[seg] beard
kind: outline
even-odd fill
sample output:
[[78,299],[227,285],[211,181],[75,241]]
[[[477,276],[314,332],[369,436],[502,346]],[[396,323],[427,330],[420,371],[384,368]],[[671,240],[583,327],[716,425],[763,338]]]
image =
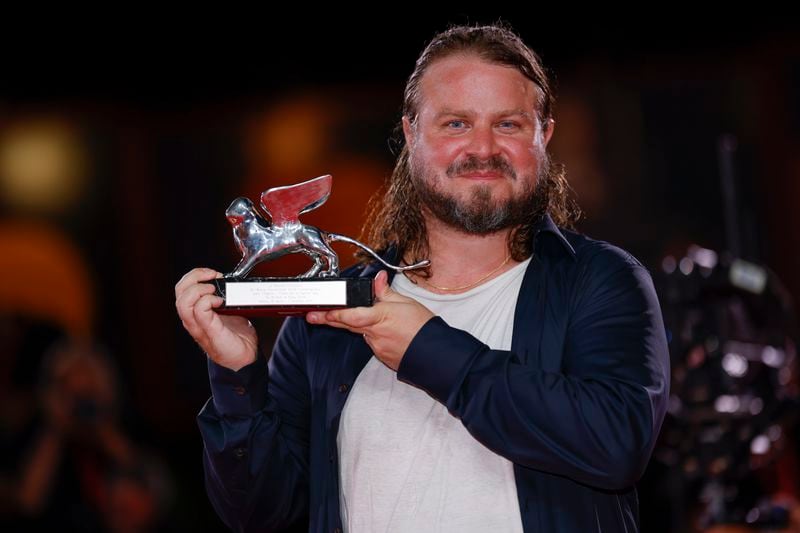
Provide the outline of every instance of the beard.
[[[453,228],[469,234],[484,235],[529,223],[535,214],[535,206],[539,204],[540,197],[544,192],[544,184],[550,170],[550,159],[543,149],[540,155],[535,181],[530,175],[524,176],[524,186],[521,192],[503,200],[494,200],[490,185],[480,184],[472,186],[467,199],[463,199],[439,189],[432,180],[432,172],[426,166],[411,159],[410,163],[410,176],[416,192],[424,207],[439,220]],[[517,175],[512,166],[501,156],[495,155],[483,163],[473,155],[461,162],[451,164],[446,171],[446,179],[452,179],[463,172],[484,171],[500,172],[506,179],[517,180]]]

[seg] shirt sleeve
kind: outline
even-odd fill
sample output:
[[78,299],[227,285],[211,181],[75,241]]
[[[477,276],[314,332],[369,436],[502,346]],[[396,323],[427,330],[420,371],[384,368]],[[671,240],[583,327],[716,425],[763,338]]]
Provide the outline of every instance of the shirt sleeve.
[[207,360],[212,396],[198,415],[198,423],[204,445],[203,461],[206,487],[211,503],[225,524],[235,531],[271,531],[286,528],[304,517],[308,511],[308,450],[309,390],[303,364],[307,330],[303,321],[287,318],[280,332],[268,366],[265,358],[259,354],[257,361],[236,372]]
[[493,350],[464,331],[450,327],[439,317],[432,318],[413,339],[398,368],[398,378],[426,390],[460,419],[473,436],[495,452],[520,465],[560,475],[601,489],[618,490],[629,488],[640,477],[648,461],[665,414],[669,383],[669,359],[665,330],[657,297],[648,271],[631,256],[623,252],[586,265],[574,285],[569,318],[560,372],[548,372],[525,365],[513,351]]

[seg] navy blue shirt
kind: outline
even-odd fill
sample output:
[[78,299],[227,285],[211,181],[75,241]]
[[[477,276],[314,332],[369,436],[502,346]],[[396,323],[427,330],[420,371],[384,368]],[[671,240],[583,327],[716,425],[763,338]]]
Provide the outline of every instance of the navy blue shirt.
[[[524,277],[516,306],[511,350],[493,350],[466,332],[451,327],[438,317],[430,319],[413,339],[397,371],[397,378],[424,390],[446,406],[482,444],[513,462],[523,526],[526,532],[638,532],[638,499],[634,486],[648,462],[665,413],[669,384],[669,360],[664,324],[650,274],[638,260],[620,248],[558,227],[545,215],[536,227],[533,256]],[[268,364],[264,358],[236,372],[208,361],[212,396],[197,418],[204,443],[206,485],[213,506],[226,524],[236,531],[268,531],[284,529],[308,515],[310,532],[340,531],[337,437],[340,416],[350,388],[372,354],[360,335],[333,328],[308,325],[301,316],[285,320]],[[357,266],[343,275],[375,277],[379,266]]]

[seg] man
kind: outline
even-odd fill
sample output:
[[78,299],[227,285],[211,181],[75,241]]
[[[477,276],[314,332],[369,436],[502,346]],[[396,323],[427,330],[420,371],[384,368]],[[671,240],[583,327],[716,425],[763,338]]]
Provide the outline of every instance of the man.
[[409,263],[429,257],[430,271],[391,277],[366,261],[345,275],[374,277],[377,302],[373,307],[312,313],[285,321],[268,365],[258,354],[256,336],[247,320],[214,313],[221,301],[204,281],[221,274],[209,269],[193,269],[176,285],[176,306],[186,329],[207,353],[213,397],[199,414],[208,492],[219,515],[236,530],[273,530],[288,526],[307,513],[312,531],[638,531],[638,505],[634,485],[647,463],[664,415],[668,385],[668,351],[658,302],[647,270],[626,251],[565,229],[574,215],[566,198],[564,176],[550,164],[545,149],[554,131],[550,86],[536,55],[510,30],[497,26],[453,28],[436,36],[421,55],[407,85],[402,123],[405,145],[383,201],[373,210],[370,240],[391,259]]

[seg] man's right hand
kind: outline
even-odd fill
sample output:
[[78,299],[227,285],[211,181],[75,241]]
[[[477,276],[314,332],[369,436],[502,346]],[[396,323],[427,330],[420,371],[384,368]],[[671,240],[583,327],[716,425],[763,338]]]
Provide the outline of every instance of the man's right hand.
[[211,359],[218,364],[236,371],[256,360],[257,354],[257,336],[255,330],[249,321],[243,317],[220,315],[213,310],[223,304],[223,299],[215,294],[214,284],[202,283],[223,276],[220,272],[206,268],[196,268],[184,275],[175,287],[177,311],[184,327]]

